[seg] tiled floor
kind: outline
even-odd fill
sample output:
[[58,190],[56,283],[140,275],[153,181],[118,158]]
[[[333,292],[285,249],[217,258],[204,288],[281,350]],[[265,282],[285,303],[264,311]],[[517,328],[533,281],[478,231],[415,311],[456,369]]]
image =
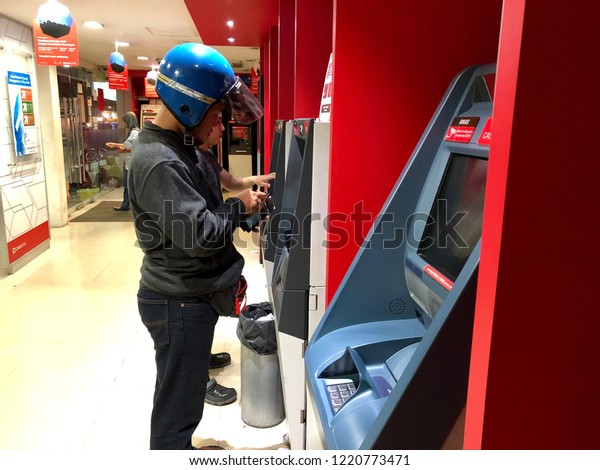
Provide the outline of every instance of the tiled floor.
[[[148,449],[149,423],[155,375],[152,343],[137,314],[136,295],[142,253],[135,245],[135,236],[132,224],[119,222],[73,223],[51,231],[51,247],[13,275],[0,278],[0,449],[117,450]],[[239,400],[222,408],[206,405],[204,418],[194,436],[194,445],[217,443],[229,449],[259,449],[283,447],[286,423],[265,429],[253,428],[242,423]],[[221,384],[236,387],[240,397],[240,344],[236,334],[237,318],[220,318],[212,351],[228,351],[234,359],[231,366],[211,371]],[[243,273],[249,282],[248,304],[267,300],[264,270],[258,259],[258,249],[251,236],[242,232],[238,245],[247,262]],[[117,189],[102,199],[120,201],[121,192]]]

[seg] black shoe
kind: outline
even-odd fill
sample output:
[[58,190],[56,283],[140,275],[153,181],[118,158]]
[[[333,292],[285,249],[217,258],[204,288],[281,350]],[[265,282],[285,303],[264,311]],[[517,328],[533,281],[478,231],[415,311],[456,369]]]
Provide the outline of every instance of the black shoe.
[[209,369],[221,368],[231,364],[231,357],[229,353],[225,352],[215,354],[211,354],[209,365]]
[[113,210],[118,211],[127,211],[131,210],[129,208],[125,208],[116,206],[113,206]]
[[212,405],[219,406],[223,406],[235,402],[237,398],[237,393],[235,389],[231,388],[225,387],[217,383],[216,379],[212,378],[208,383],[205,398],[205,402]]

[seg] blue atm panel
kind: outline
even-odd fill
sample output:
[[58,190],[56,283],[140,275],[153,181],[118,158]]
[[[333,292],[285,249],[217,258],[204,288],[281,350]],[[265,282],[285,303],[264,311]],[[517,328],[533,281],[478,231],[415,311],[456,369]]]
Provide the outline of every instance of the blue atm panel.
[[305,356],[310,400],[318,411],[324,447],[332,449],[437,449],[442,447],[465,405],[467,385],[489,146],[495,66],[470,67],[453,80],[365,241],[354,260],[309,344]]

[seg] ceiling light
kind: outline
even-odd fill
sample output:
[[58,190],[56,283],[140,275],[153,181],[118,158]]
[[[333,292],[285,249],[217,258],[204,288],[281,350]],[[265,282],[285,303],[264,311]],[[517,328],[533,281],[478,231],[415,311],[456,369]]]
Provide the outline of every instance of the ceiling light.
[[86,21],[82,24],[87,28],[96,30],[103,29],[104,25],[98,22],[94,21]]
[[234,22],[232,20],[228,20],[226,23],[228,27],[232,28],[234,26]]
[[137,59],[140,60],[149,60],[149,57],[145,56],[137,56]]
[[116,47],[126,47],[130,46],[130,43],[126,42],[116,41],[115,44]]
[[228,41],[231,43],[235,42],[235,38],[230,37],[229,39],[228,37]]

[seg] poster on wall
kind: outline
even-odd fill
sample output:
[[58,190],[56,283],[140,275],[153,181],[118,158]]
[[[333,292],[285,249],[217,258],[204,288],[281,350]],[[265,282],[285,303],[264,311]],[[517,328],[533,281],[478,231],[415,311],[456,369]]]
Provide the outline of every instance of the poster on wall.
[[8,86],[9,106],[11,111],[13,132],[15,147],[15,154],[17,158],[36,153],[37,149],[36,133],[36,129],[35,125],[36,121],[33,103],[33,94],[30,74],[8,71]]
[[36,61],[37,65],[60,66],[79,66],[78,36],[76,24],[72,17],[68,8],[56,1],[52,2],[49,1],[39,7],[37,16],[33,22],[33,31]]

